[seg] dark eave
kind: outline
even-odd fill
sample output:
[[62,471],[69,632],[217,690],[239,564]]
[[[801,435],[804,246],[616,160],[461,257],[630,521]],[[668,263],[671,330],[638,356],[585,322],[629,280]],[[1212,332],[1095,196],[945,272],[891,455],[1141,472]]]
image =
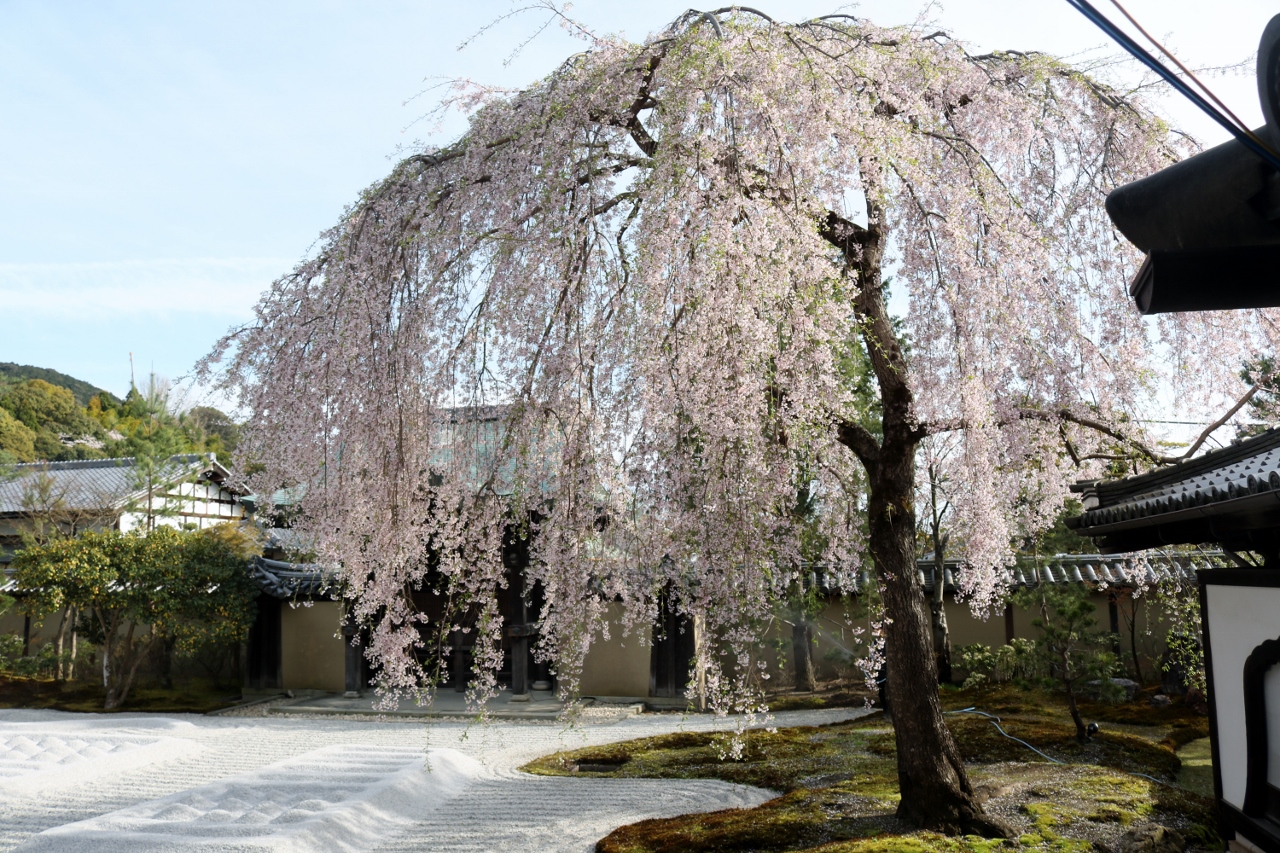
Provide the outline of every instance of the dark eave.
[[256,557],[249,564],[250,575],[264,593],[279,599],[310,598],[325,595],[335,587],[333,574],[314,564],[301,564]]

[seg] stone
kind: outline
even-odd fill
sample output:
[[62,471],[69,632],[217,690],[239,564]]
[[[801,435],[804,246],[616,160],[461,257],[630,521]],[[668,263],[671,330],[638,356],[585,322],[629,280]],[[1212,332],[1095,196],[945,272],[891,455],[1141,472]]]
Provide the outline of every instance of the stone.
[[1150,699],[1150,703],[1153,707],[1160,708],[1169,707],[1172,703],[1172,702],[1169,696],[1164,694],[1157,694]]
[[1132,700],[1140,688],[1138,682],[1125,678],[1112,678],[1110,683],[1124,691],[1126,701]]
[[[1141,687],[1137,682],[1126,678],[1112,678],[1108,680],[1113,688],[1111,692],[1121,694],[1124,701],[1131,701]],[[1095,696],[1101,694],[1101,680],[1094,680],[1086,683],[1088,690]]]
[[1176,831],[1155,823],[1151,823],[1136,827],[1125,834],[1116,844],[1116,853],[1183,853],[1187,845],[1185,838]]

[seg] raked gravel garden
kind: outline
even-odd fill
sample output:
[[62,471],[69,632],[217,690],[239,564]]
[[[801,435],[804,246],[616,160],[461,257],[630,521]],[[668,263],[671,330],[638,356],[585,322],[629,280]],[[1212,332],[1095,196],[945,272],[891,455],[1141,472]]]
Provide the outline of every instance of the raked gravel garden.
[[[760,804],[777,795],[764,789],[712,779],[579,778],[529,775],[517,768],[543,755],[613,742],[672,733],[731,729],[734,722],[703,715],[654,714],[626,717],[597,716],[572,727],[552,722],[395,721],[182,715],[71,714],[54,711],[0,710],[0,851],[289,851],[391,851],[590,850],[615,828],[646,819]],[[852,708],[777,713],[779,725],[818,725],[850,719],[866,712]]]

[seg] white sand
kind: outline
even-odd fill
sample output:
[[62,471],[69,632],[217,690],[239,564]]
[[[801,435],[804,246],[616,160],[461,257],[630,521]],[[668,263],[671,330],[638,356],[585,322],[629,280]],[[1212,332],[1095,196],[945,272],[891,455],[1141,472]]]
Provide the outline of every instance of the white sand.
[[[532,777],[515,769],[532,757],[558,750],[677,731],[723,728],[733,723],[704,716],[649,715],[568,730],[555,723],[497,722],[484,726],[435,721],[356,722],[339,718],[310,719],[171,716],[132,717],[0,711],[0,851],[282,851],[384,851],[591,850],[595,841],[619,825],[647,818],[757,804],[773,795],[768,791],[711,780],[628,780]],[[815,724],[855,716],[858,712],[839,710],[778,714],[778,725]],[[79,783],[67,781],[83,770]]]
[[[0,724],[0,800],[41,794],[52,788],[81,785],[91,780],[201,751],[204,747],[193,740],[138,731],[104,733],[90,720],[69,723],[51,731],[40,724]],[[162,719],[162,725],[141,726],[143,730],[168,731],[195,728],[170,719]]]
[[371,849],[384,837],[408,826],[461,792],[484,771],[477,761],[454,750],[431,750],[425,760],[421,750],[403,747],[330,746],[250,772],[98,817],[46,830],[22,846],[21,850],[75,853],[111,849],[159,853],[178,849],[208,851],[358,851]]

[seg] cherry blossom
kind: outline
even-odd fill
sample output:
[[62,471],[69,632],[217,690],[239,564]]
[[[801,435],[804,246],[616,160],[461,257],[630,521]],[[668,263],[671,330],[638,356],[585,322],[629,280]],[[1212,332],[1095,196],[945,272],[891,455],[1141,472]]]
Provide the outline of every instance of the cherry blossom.
[[[413,152],[351,206],[310,256],[262,297],[254,321],[229,335],[202,365],[252,413],[243,447],[255,490],[298,487],[297,525],[314,539],[320,559],[337,567],[356,616],[373,631],[368,653],[388,694],[428,693],[444,676],[461,615],[473,607],[477,674],[470,691],[477,703],[494,694],[502,628],[495,597],[506,582],[501,549],[510,530],[531,543],[527,581],[543,588],[538,654],[553,662],[562,692],[572,697],[589,644],[621,630],[647,639],[663,594],[703,632],[695,665],[711,708],[726,713],[760,706],[760,630],[796,575],[818,562],[832,585],[851,589],[859,569],[873,570],[884,604],[883,635],[898,734],[904,817],[946,831],[1007,832],[978,807],[937,704],[927,610],[915,567],[914,453],[925,436],[955,432],[959,441],[948,475],[966,594],[982,610],[1002,596],[1013,532],[1049,522],[1074,479],[1099,474],[1109,455],[1155,455],[1133,420],[1171,380],[1189,400],[1235,387],[1240,354],[1267,347],[1275,331],[1266,315],[1142,321],[1124,290],[1141,257],[1114,231],[1101,205],[1107,191],[1183,157],[1186,146],[1140,103],[1046,55],[1015,53],[973,55],[946,34],[877,26],[844,14],[788,26],[747,10],[687,14],[642,44],[599,37],[536,85],[515,93],[459,84],[448,103],[470,109],[468,131],[452,145]],[[818,494],[820,536],[804,538],[792,508],[801,484]],[[406,591],[430,588],[451,604],[440,619],[416,612]]]

